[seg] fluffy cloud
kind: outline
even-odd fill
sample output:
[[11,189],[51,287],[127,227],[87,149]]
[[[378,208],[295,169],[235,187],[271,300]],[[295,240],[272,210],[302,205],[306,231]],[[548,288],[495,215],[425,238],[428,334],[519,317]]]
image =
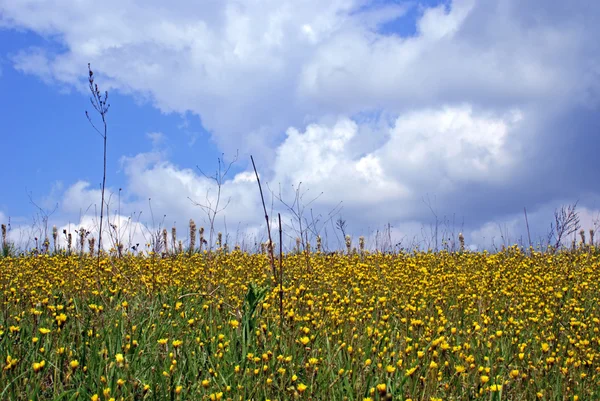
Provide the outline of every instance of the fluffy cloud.
[[[289,199],[299,182],[315,196],[323,192],[313,205],[316,212],[324,215],[341,200],[358,232],[393,221],[400,236],[408,236],[430,221],[432,210],[422,200],[433,193],[436,200],[435,211],[440,217],[459,213],[476,243],[490,237],[499,220],[511,231],[522,230],[517,216],[525,205],[542,216],[544,209],[577,199],[591,211],[599,194],[592,178],[598,174],[596,159],[600,81],[599,4],[578,0],[567,4],[537,0],[527,2],[456,0],[436,7],[357,0],[316,1],[212,1],[199,4],[180,2],[166,6],[159,2],[106,2],[92,13],[82,2],[67,0],[62,3],[0,0],[0,24],[9,28],[25,28],[61,43],[61,50],[24,49],[12,58],[17,69],[63,85],[82,85],[82,67],[90,60],[107,88],[150,99],[161,111],[190,112],[198,114],[223,151],[258,152],[265,165],[262,171],[271,188]],[[179,224],[204,213],[188,199],[215,202],[215,184],[203,175],[162,158],[158,136],[153,135],[154,152],[123,159],[128,185],[123,207],[131,212],[148,209],[148,197],[153,207]],[[249,169],[223,183],[223,199],[231,199],[226,220],[258,232],[262,220],[257,192]],[[64,212],[74,214],[98,200],[98,192],[80,181],[65,192]],[[402,36],[382,27],[409,22],[404,15],[417,9],[414,34]]]
[[[513,174],[512,155],[507,154],[506,142],[523,117],[518,111],[497,117],[487,113],[477,114],[468,106],[408,113],[399,117],[387,129],[387,140],[367,153],[359,152],[352,144],[360,131],[359,124],[347,118],[340,118],[331,123],[311,124],[302,132],[290,127],[285,140],[276,150],[273,165],[275,176],[263,179],[268,203],[279,195],[290,205],[301,182],[301,192],[309,191],[301,201],[306,204],[317,198],[310,206],[317,215],[325,216],[342,201],[345,213],[353,216],[352,223],[364,234],[370,224],[382,224],[388,221],[401,221],[411,227],[410,219],[425,207],[421,201],[424,191],[434,183],[439,183],[438,199],[443,200],[473,182],[489,185],[505,180]],[[160,153],[153,152],[122,159],[123,169],[128,178],[127,191],[120,209],[132,212],[143,210],[148,213],[148,198],[157,217],[166,214],[169,223],[185,223],[190,218],[208,225],[204,205],[216,207],[218,190],[216,182],[198,171],[179,167],[164,159]],[[244,171],[222,181],[219,210],[226,206],[216,222],[218,229],[223,230],[225,224],[256,228],[262,224],[260,199],[253,171]],[[86,183],[78,182],[67,190],[64,198],[65,210],[73,213],[96,202],[100,196],[99,190],[90,190]],[[275,211],[281,211],[289,219],[287,208],[275,200]],[[402,237],[415,235],[404,228],[396,234]]]
[[[272,146],[282,130],[301,125],[307,117],[328,113],[352,115],[366,110],[381,109],[398,112],[411,108],[463,102],[506,108],[540,102],[549,103],[579,101],[598,102],[598,55],[589,53],[590,47],[597,46],[585,28],[593,29],[591,16],[578,14],[576,5],[567,9],[537,1],[523,5],[514,1],[477,3],[471,0],[457,0],[450,4],[425,9],[416,23],[416,35],[408,37],[379,33],[379,27],[402,16],[412,5],[388,5],[356,0],[340,0],[327,3],[264,0],[250,4],[235,1],[211,2],[196,5],[182,2],[166,7],[156,2],[106,2],[91,14],[83,2],[67,1],[58,6],[50,2],[30,1],[12,2],[0,1],[4,26],[23,27],[58,40],[67,50],[56,53],[26,48],[14,58],[17,69],[70,85],[82,82],[82,67],[90,60],[108,86],[147,96],[163,111],[196,112],[226,151]],[[526,15],[542,11],[538,22],[532,24]],[[590,15],[598,14],[598,7],[588,6]]]

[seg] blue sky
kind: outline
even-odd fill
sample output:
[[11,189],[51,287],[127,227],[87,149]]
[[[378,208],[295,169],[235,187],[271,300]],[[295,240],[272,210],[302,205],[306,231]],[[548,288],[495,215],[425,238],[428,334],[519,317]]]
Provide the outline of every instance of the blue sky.
[[[13,216],[28,216],[33,211],[27,194],[31,193],[35,202],[43,202],[52,192],[54,188],[67,186],[79,180],[100,183],[102,168],[102,139],[93,130],[84,114],[87,109],[96,118],[89,100],[89,94],[64,85],[44,82],[34,75],[23,74],[13,68],[9,59],[20,50],[32,46],[59,50],[60,46],[55,42],[28,31],[1,30],[0,51],[3,57],[0,91],[13,94],[0,98],[0,107],[6,112],[4,149],[12,149],[4,154],[7,165],[20,167],[12,171],[6,171],[3,180],[11,190],[10,195],[1,199],[0,210],[10,210]],[[168,155],[182,165],[212,168],[219,151],[202,125],[199,116],[189,113],[162,113],[148,101],[111,90],[110,101],[108,152],[109,180],[113,188],[127,185],[118,161],[124,156],[152,150],[152,143],[147,134],[158,132],[169,138]],[[83,77],[87,72],[87,65],[81,67]]]
[[[300,181],[307,200],[321,194],[312,205],[320,235],[331,236],[334,248],[336,230],[326,216],[342,202],[340,216],[346,219],[352,235],[374,238],[376,231],[390,222],[395,240],[429,246],[434,215],[444,222],[446,233],[464,231],[469,243],[483,247],[508,236],[514,242],[523,237],[523,207],[527,207],[537,240],[545,237],[555,208],[578,201],[583,229],[595,229],[600,210],[595,153],[598,143],[600,88],[600,47],[595,38],[600,7],[588,2],[500,1],[310,1],[208,2],[201,5],[184,0],[166,9],[160,2],[106,2],[91,13],[84,2],[14,1],[0,0],[0,68],[1,149],[5,166],[1,171],[0,221],[11,220],[14,239],[23,241],[42,232],[29,196],[47,211],[58,205],[49,225],[97,230],[98,187],[101,181],[102,144],[83,114],[91,108],[86,90],[87,62],[91,62],[100,88],[110,91],[107,182],[114,222],[138,240],[147,240],[152,224],[147,198],[152,198],[152,212],[183,231],[190,217],[202,225],[209,224],[203,210],[190,201],[215,202],[216,186],[195,167],[211,175],[222,152],[227,164],[237,152],[239,156],[224,184],[223,199],[231,201],[216,223],[218,230],[259,238],[265,231],[249,158],[253,153],[269,189],[289,200]],[[295,229],[283,205],[273,200],[273,210],[284,212],[291,242]],[[121,188],[120,217],[114,198]],[[141,212],[134,224],[126,220]]]

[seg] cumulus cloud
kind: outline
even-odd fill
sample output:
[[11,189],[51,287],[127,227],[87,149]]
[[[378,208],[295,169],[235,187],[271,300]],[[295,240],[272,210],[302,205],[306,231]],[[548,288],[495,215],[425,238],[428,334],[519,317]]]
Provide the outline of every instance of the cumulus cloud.
[[[343,0],[326,3],[264,0],[250,4],[230,1],[202,4],[178,3],[167,8],[155,2],[106,3],[91,14],[80,2],[68,1],[59,6],[37,1],[1,2],[3,25],[23,27],[55,39],[67,48],[64,52],[50,53],[36,49],[25,49],[14,58],[15,66],[23,71],[68,84],[82,82],[81,66],[90,60],[109,87],[147,95],[164,111],[193,112],[199,115],[220,145],[227,150],[252,147],[257,134],[264,144],[272,146],[282,130],[301,125],[307,116],[329,112],[349,114],[380,108],[398,112],[408,108],[458,102],[472,102],[508,108],[537,101],[568,102],[585,90],[593,100],[598,87],[598,57],[587,52],[594,42],[584,29],[592,20],[573,11],[564,16],[560,7],[534,1],[522,6],[513,1],[477,3],[471,0],[456,0],[449,5],[427,8],[416,22],[416,35],[409,37],[378,33],[379,26],[402,15],[411,5],[378,5],[363,1]],[[545,9],[541,23],[527,24],[526,14]],[[159,20],[148,15],[162,15]]]
[[[600,94],[600,44],[597,40],[600,5],[580,0],[574,2],[453,0],[433,8],[408,2],[397,4],[362,0],[310,1],[210,1],[201,5],[183,2],[165,6],[159,2],[106,2],[92,13],[80,2],[69,0],[57,5],[49,2],[0,0],[0,24],[9,28],[25,28],[62,44],[58,51],[26,48],[11,57],[16,69],[62,85],[82,85],[82,67],[90,60],[107,88],[148,98],[163,112],[196,113],[224,152],[258,153],[264,162],[265,183],[288,199],[299,182],[318,198],[312,206],[323,215],[342,200],[345,214],[352,216],[358,231],[393,221],[401,237],[430,221],[432,208],[422,200],[433,193],[439,217],[458,213],[475,243],[491,236],[500,220],[508,232],[522,230],[518,216],[524,205],[543,216],[545,208],[577,199],[591,211],[599,194],[592,181],[598,172],[594,150],[600,145],[596,135]],[[124,208],[147,211],[148,202],[180,224],[203,213],[189,200],[215,202],[215,183],[195,171],[165,159],[160,152],[161,136],[150,133],[154,151],[122,159],[128,183]],[[256,231],[262,220],[251,171],[247,170],[224,182],[222,197],[232,200],[227,210],[227,221],[242,222]],[[98,191],[79,181],[66,190],[63,211],[73,214],[97,200]],[[410,9],[417,10],[414,35],[401,36],[381,27],[401,20]],[[401,234],[400,226],[412,227]]]

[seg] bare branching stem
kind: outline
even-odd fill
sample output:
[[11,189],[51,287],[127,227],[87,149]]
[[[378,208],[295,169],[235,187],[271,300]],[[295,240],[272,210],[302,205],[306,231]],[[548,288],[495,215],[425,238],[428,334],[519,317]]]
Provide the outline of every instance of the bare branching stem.
[[106,176],[107,156],[107,125],[106,116],[111,104],[107,104],[108,97],[108,93],[106,90],[103,97],[100,91],[97,84],[94,83],[94,76],[89,62],[88,65],[88,78],[89,88],[92,95],[90,99],[93,107],[100,116],[103,127],[102,131],[96,127],[87,111],[85,113],[88,120],[94,129],[103,139],[103,174],[101,190],[101,198],[100,217],[98,239],[98,267],[100,263],[102,244],[102,230],[104,213],[105,197]]

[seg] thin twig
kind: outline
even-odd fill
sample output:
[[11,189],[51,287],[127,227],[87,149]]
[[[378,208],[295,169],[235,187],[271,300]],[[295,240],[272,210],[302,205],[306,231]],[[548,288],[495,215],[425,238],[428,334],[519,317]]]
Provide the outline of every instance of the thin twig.
[[268,249],[269,247],[270,262],[273,276],[273,280],[276,281],[277,276],[274,262],[273,249],[273,242],[272,242],[270,229],[269,220],[264,199],[264,197],[258,173],[252,156],[251,154],[251,159],[257,180],[261,197],[261,199],[265,215],[265,220],[266,220],[269,243]]
[[532,244],[530,232],[530,227],[528,222],[528,218],[526,209],[524,206],[524,213],[526,225],[528,237],[530,251],[532,247]]
[[279,228],[279,286],[280,284],[279,293],[279,301],[280,323],[280,332],[283,333],[283,293],[283,271],[282,260],[283,256],[282,247],[282,233],[281,216],[278,212]]

